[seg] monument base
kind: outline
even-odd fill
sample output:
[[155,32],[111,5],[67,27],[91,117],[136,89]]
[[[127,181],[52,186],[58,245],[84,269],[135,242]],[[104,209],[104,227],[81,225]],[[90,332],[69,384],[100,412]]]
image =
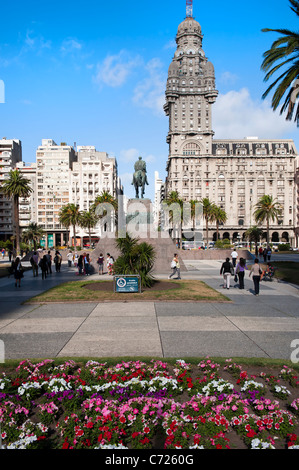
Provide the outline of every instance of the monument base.
[[128,201],[126,220],[125,226],[119,227],[119,234],[113,237],[114,234],[108,232],[107,237],[101,238],[92,254],[92,262],[95,263],[101,252],[105,258],[109,252],[116,260],[120,253],[115,242],[117,236],[125,237],[127,233],[134,238],[139,238],[139,242],[145,242],[153,246],[156,256],[153,270],[153,274],[158,273],[164,274],[171,273],[170,265],[175,253],[178,253],[181,272],[187,271],[179,253],[174,242],[171,238],[168,232],[162,232],[158,230],[158,225],[154,223],[152,203],[150,199],[139,199],[135,198]]

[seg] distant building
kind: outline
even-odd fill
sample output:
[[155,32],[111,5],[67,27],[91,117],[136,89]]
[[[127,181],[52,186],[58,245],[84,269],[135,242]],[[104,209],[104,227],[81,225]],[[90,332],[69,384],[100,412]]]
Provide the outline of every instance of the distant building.
[[16,167],[28,181],[32,191],[28,197],[22,198],[19,199],[19,223],[21,229],[26,229],[31,222],[36,222],[37,218],[37,202],[36,179],[36,163],[31,163],[27,165],[23,162],[18,162]]
[[[294,246],[295,228],[298,223],[296,212],[294,180],[298,153],[292,140],[282,139],[273,140],[250,137],[239,139],[214,139],[214,133],[212,129],[212,105],[216,100],[218,93],[215,87],[215,77],[213,65],[208,61],[202,48],[202,34],[201,27],[195,19],[189,16],[179,25],[176,38],[177,48],[169,68],[166,90],[166,102],[164,108],[166,114],[169,118],[169,131],[167,137],[169,152],[166,169],[165,196],[176,190],[184,201],[197,200],[207,197],[226,211],[228,218],[224,226],[220,226],[220,238],[227,238],[231,241],[243,241],[246,230],[255,224],[253,213],[256,204],[262,195],[268,194],[276,198],[283,208],[283,213],[279,220],[271,223],[270,237],[272,242],[289,242]],[[210,222],[210,238],[216,240],[216,225]]]
[[[0,139],[0,185],[9,177],[9,172],[15,168],[18,162],[22,162],[22,145],[20,140],[16,139],[8,139],[4,138]],[[0,189],[0,239],[5,240],[9,239],[13,234],[13,202],[1,193],[1,187]]]

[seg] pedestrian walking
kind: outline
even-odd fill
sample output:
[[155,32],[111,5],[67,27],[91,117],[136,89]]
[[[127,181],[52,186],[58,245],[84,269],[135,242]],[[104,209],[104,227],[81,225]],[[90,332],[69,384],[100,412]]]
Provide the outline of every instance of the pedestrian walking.
[[246,260],[245,259],[241,257],[239,262],[237,265],[236,269],[236,273],[238,277],[239,281],[239,289],[244,289],[244,284],[245,270],[248,270],[248,268],[246,264]]
[[52,274],[52,256],[50,250],[49,250],[46,256],[47,262],[47,273]]
[[252,274],[252,276],[254,285],[254,295],[258,296],[259,294],[260,279],[261,279],[262,270],[259,264],[259,260],[256,258],[253,265],[252,266],[249,275],[250,278]]
[[235,248],[234,248],[231,254],[231,255],[233,266],[234,268],[236,265],[236,261],[238,257],[238,254]]
[[223,262],[223,263],[220,270],[220,274],[224,275],[223,276],[224,281],[223,288],[225,288],[229,289],[230,287],[230,283],[231,275],[234,275],[234,269],[233,265],[230,261],[228,257],[227,257],[225,262]]
[[16,288],[18,284],[20,288],[21,286],[21,279],[24,275],[23,274],[23,268],[19,257],[18,257],[13,261],[12,262],[11,267],[14,275],[15,281],[15,286]]
[[265,264],[267,260],[267,248],[265,247],[263,251],[263,257]]
[[5,253],[5,249],[3,248],[1,252],[2,254],[2,259],[4,259]]
[[77,269],[78,263],[79,256],[77,252],[75,252],[74,259],[74,265]]
[[[173,258],[171,262],[171,266],[172,272],[168,277],[168,279],[170,279],[176,274],[178,274],[178,277],[176,278],[180,278],[180,268],[179,261],[177,255],[177,253],[175,253]],[[179,264],[179,268],[178,267]],[[179,271],[177,270],[179,269]]]
[[45,254],[41,259],[39,263],[39,267],[41,268],[42,276],[42,280],[46,279],[48,267],[48,262],[47,257]]
[[100,255],[97,261],[99,273],[100,274],[104,275],[103,274],[103,269],[104,261],[104,257],[102,253],[100,253]]

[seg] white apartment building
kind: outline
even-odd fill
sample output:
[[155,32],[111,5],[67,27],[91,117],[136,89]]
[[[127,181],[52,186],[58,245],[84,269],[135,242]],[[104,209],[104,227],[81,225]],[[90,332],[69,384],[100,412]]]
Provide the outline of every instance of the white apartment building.
[[[121,184],[118,175],[116,157],[110,157],[106,152],[96,151],[95,146],[77,146],[76,161],[73,162],[72,169],[70,173],[70,202],[79,205],[80,211],[88,211],[96,199],[104,191],[108,192],[116,199],[122,191]],[[87,230],[82,228],[78,227],[77,237],[78,237],[77,243],[84,245],[88,243],[89,238]],[[96,243],[101,235],[102,225],[98,224],[92,231],[92,242]],[[114,225],[110,228],[114,231]]]
[[37,218],[37,208],[36,173],[36,163],[31,163],[27,165],[23,162],[18,162],[16,167],[29,182],[32,191],[29,196],[24,198],[20,198],[19,203],[19,221],[21,229],[26,229],[31,222],[36,222]]
[[[295,228],[298,224],[296,212],[295,183],[296,160],[298,153],[292,140],[272,140],[253,137],[238,139],[214,139],[214,132],[212,128],[212,105],[216,100],[218,93],[215,87],[215,77],[213,65],[208,61],[202,48],[202,34],[200,24],[193,18],[189,16],[179,25],[176,38],[177,48],[169,68],[164,109],[169,119],[169,131],[166,139],[169,145],[169,154],[166,168],[165,197],[172,191],[177,191],[184,201],[199,200],[207,197],[226,211],[228,218],[226,224],[220,227],[220,238],[227,238],[231,241],[242,240],[247,229],[255,224],[253,213],[256,204],[262,195],[268,194],[276,198],[283,208],[282,215],[278,221],[271,222],[270,238],[272,242],[290,242],[292,246],[297,243],[295,239]],[[210,238],[216,240],[216,225],[210,222]]]
[[74,148],[63,143],[58,145],[51,139],[42,139],[42,145],[38,147],[36,154],[36,158],[37,214],[37,222],[45,231],[47,235],[44,243],[46,247],[68,244],[68,230],[59,223],[59,212],[62,207],[70,202],[70,174],[72,165],[76,158]]
[[[4,138],[0,139],[0,184],[7,179],[10,171],[16,167],[17,163],[22,161],[22,145],[20,140],[16,139],[8,139]],[[0,188],[0,238],[4,240],[8,239],[9,237],[13,235],[13,204],[12,200],[5,197]]]

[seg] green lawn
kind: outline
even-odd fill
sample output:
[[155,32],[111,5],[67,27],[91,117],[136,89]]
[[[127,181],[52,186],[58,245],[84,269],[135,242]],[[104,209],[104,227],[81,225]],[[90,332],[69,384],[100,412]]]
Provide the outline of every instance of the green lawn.
[[[113,292],[113,281],[79,281],[64,283],[30,299],[29,302],[45,302],[104,301],[154,300],[167,301],[229,301],[229,299],[220,293],[208,286],[203,281],[187,280],[180,281],[157,281],[155,285],[152,289],[142,289],[142,293],[117,293]],[[170,289],[170,285],[174,287]]]
[[276,268],[275,274],[275,278],[294,284],[299,285],[299,264],[298,262],[288,261],[275,261],[271,264]]

